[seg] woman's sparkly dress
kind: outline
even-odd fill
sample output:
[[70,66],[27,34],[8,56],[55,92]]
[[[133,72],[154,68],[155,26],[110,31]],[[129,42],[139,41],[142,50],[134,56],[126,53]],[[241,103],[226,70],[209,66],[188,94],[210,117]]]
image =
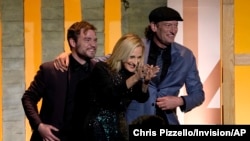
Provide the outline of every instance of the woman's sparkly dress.
[[128,89],[126,85],[126,79],[130,77],[133,73],[126,71],[128,70],[123,69],[117,73],[110,70],[106,63],[102,62],[98,62],[95,67],[90,77],[89,86],[89,93],[88,91],[90,102],[91,110],[87,114],[85,121],[85,130],[87,133],[88,141],[128,141],[128,126],[126,123],[125,117],[126,109],[131,100],[136,100],[140,102],[144,102],[148,99],[149,95],[148,93],[142,93],[142,82],[138,81],[132,88]]

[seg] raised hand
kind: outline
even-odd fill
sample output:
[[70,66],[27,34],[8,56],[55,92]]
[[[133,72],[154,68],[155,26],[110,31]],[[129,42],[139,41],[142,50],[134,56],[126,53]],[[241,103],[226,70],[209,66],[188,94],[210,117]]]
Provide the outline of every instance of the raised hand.
[[149,81],[153,78],[156,77],[156,76],[160,69],[158,66],[155,66],[146,64],[145,66],[144,64],[144,73],[145,71],[144,81]]
[[58,56],[55,58],[54,63],[54,67],[58,70],[63,71],[61,72],[67,71],[69,63],[69,53],[64,52],[62,53]]

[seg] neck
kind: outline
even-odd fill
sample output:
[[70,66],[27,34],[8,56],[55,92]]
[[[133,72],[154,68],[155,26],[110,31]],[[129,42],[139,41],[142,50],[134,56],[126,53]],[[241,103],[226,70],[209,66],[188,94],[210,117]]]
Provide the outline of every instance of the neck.
[[171,45],[171,43],[165,44],[160,41],[159,40],[154,38],[154,41],[157,46],[163,49],[164,49]]

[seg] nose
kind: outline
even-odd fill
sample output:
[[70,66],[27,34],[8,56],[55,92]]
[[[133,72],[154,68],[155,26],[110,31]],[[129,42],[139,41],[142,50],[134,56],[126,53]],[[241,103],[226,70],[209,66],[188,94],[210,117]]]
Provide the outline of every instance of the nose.
[[97,47],[97,42],[98,41],[92,40],[89,42],[92,47]]
[[176,32],[178,28],[174,25],[171,25],[169,29],[171,32]]
[[136,58],[135,60],[135,64],[138,66],[140,63],[140,58]]

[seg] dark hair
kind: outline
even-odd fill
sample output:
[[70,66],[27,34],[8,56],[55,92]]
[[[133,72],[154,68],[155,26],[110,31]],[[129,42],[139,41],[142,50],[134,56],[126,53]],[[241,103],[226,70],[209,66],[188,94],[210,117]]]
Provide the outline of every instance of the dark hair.
[[83,20],[79,22],[76,22],[70,26],[67,32],[67,40],[71,50],[71,44],[70,46],[69,39],[73,38],[72,39],[76,42],[77,42],[77,39],[80,34],[82,28],[84,33],[85,33],[89,30],[93,30],[95,31],[97,30],[95,26],[86,21]]
[[146,39],[148,40],[152,40],[154,35],[154,33],[151,28],[149,24],[145,29],[144,34]]

